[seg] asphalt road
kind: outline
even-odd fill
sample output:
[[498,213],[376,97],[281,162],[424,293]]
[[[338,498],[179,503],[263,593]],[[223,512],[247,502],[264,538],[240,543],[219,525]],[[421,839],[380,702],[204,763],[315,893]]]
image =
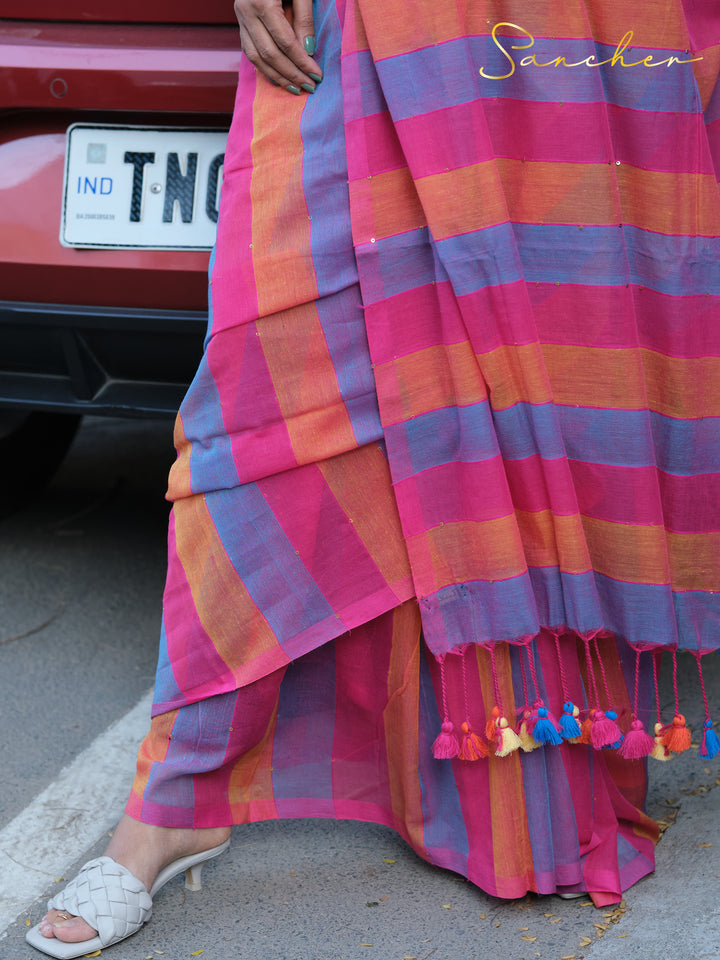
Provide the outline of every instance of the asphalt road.
[[62,468],[47,491],[30,505],[0,522],[0,672],[3,743],[3,780],[0,795],[0,828],[10,820],[108,725],[131,709],[153,682],[164,576],[168,506],[164,499],[167,471],[173,459],[172,422],[96,419],[86,419]]

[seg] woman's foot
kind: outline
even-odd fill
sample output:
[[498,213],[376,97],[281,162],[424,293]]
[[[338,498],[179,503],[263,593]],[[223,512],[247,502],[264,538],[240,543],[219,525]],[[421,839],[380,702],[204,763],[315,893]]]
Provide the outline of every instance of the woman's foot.
[[[195,829],[184,829],[159,827],[146,824],[124,815],[120,821],[104,854],[124,866],[150,890],[160,870],[170,863],[182,857],[203,852],[221,844],[230,836],[231,827]],[[40,921],[39,930],[45,938],[57,937],[61,941],[69,943],[80,943],[95,937],[97,933],[84,920],[61,911],[52,910]]]

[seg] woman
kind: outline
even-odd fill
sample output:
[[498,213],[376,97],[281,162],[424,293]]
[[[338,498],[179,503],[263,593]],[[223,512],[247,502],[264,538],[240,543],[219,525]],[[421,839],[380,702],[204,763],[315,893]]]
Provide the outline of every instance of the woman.
[[[588,892],[598,906],[618,901],[623,890],[652,869],[656,827],[641,811],[645,788],[644,755],[668,756],[690,739],[679,710],[646,733],[657,649],[709,652],[718,637],[718,379],[719,140],[714,124],[720,19],[687,2],[644,0],[633,24],[617,23],[618,4],[594,0],[517,11],[493,0],[452,4],[366,0],[296,0],[286,11],[270,0],[235,3],[245,54],[227,154],[217,249],[211,269],[211,324],[202,365],[179,414],[169,496],[174,502],[153,726],[142,748],[128,809],[102,859],[84,870],[27,938],[51,956],[78,956],[132,934],[148,916],[151,894],[181,869],[195,870],[226,847],[231,825],[275,817],[347,817],[390,824],[424,857],[463,874],[494,896]],[[132,904],[126,917],[98,905],[117,890]],[[715,750],[709,716],[702,749]]]

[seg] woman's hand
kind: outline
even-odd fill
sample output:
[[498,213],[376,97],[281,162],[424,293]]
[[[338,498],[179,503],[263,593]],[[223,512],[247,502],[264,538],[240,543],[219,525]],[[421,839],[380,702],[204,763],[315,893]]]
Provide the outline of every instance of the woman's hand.
[[311,94],[322,78],[320,67],[311,57],[315,50],[314,24],[312,10],[312,0],[293,0],[288,9],[283,9],[282,0],[235,0],[234,7],[239,26],[242,48],[247,57],[260,73],[297,96],[304,90]]

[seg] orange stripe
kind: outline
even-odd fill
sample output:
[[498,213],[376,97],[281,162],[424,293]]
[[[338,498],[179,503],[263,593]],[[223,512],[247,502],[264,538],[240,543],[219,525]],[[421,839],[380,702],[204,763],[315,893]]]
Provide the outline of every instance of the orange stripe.
[[258,83],[253,108],[253,128],[255,132],[251,148],[253,168],[251,180],[253,265],[259,316],[271,315],[296,304],[313,302],[317,296],[317,288],[310,247],[310,220],[302,182],[303,145],[300,130],[300,120],[306,97],[289,97],[285,91],[266,83]]
[[490,160],[417,179],[416,184],[418,194],[426,212],[429,225],[435,240],[461,235],[476,230],[508,221],[509,217],[498,166],[494,160]]
[[174,444],[177,451],[177,457],[172,466],[169,473],[167,499],[173,501],[192,495],[191,476],[191,460],[192,446],[185,436],[183,423],[179,412],[175,419],[174,432]]
[[717,185],[714,175],[707,174],[643,170],[627,164],[612,167],[616,172],[622,207],[621,221],[652,231],[669,235],[716,236],[720,231],[720,204]]
[[457,404],[463,406],[486,399],[486,388],[470,344],[464,342],[445,346],[430,347],[376,366],[374,371],[380,400],[382,417],[385,425],[404,421],[432,410]]
[[593,224],[617,223],[622,219],[614,190],[613,169],[608,164],[529,162],[513,159],[498,159],[497,163],[510,217],[513,221],[526,223]]
[[541,349],[538,344],[503,346],[484,354],[474,354],[468,342],[462,343],[430,347],[376,366],[375,373],[383,420],[386,425],[403,421],[430,411],[454,405],[465,406],[487,399],[489,390],[492,407],[497,410],[508,408],[519,402],[546,403],[552,398]]
[[418,596],[423,597],[453,584],[481,580],[501,580],[520,575],[527,570],[523,549],[514,515],[481,522],[466,521],[445,524],[409,538],[407,542],[413,568]]
[[360,0],[359,6],[375,60],[395,56],[402,53],[433,46],[459,36],[464,32],[458,13],[458,6],[453,3],[431,3],[426,0],[412,0],[412,4],[404,0],[386,0],[382,3],[366,3]]
[[643,526],[618,523],[583,517],[583,525],[593,568],[596,572],[620,581],[653,584],[670,584],[670,572],[665,528],[658,525]]
[[272,777],[274,739],[278,713],[279,698],[278,694],[265,734],[258,744],[241,756],[233,768],[228,784],[228,800],[234,824],[248,823],[263,819],[277,819],[277,809],[274,801]]
[[[494,859],[493,866],[498,896],[513,896],[517,888],[517,878],[525,875],[532,864],[532,856],[523,788],[522,772],[519,751],[505,757],[489,756],[488,761],[489,808],[491,813],[491,834]],[[499,643],[494,646],[494,657],[504,714],[512,726],[515,714],[509,649],[507,644]],[[484,704],[497,704],[492,679],[492,663],[489,651],[474,645]],[[502,883],[507,879],[513,882],[511,889],[505,890]]]
[[[277,648],[277,640],[266,620],[255,604],[231,563],[207,509],[204,496],[195,495],[178,501],[174,507],[176,522],[177,554],[188,581],[199,620],[210,638],[219,656],[235,672],[264,652]],[[252,642],[238,644],[238,638],[251,638]]]
[[142,801],[153,763],[160,763],[164,762],[170,743],[172,730],[179,711],[175,709],[153,717],[151,721],[150,729],[142,742],[138,753],[136,773],[131,790],[131,794],[140,804],[138,814],[141,810]]
[[347,454],[323,462],[318,465],[334,497],[355,528],[384,579],[393,588],[411,582],[412,575],[402,532],[387,459],[378,444],[369,444]]
[[418,724],[419,706],[420,634],[421,629],[419,609],[413,601],[393,610],[393,634],[387,681],[388,701],[383,713],[389,787],[395,828],[423,855],[424,849],[422,798],[418,774],[419,764]]
[[684,591],[696,590],[717,593],[720,585],[720,532],[685,534],[668,532],[667,539],[670,557],[671,582],[675,590]]
[[555,401],[561,404],[622,409],[649,409],[674,418],[690,419],[720,415],[720,357],[676,358],[645,349],[601,348],[547,344],[542,347]]
[[263,317],[257,323],[257,331],[297,462],[307,464],[357,446],[349,415],[341,395],[336,373],[315,303],[302,303],[298,306],[269,317]]
[[720,416],[720,357],[676,358],[642,348],[641,353],[646,380],[646,387],[650,408],[671,417],[691,419]]
[[577,574],[589,571],[592,565],[585,540],[582,521],[579,515],[563,516],[556,516],[549,510],[535,512],[516,511],[516,517],[528,566],[536,568],[551,567],[558,567],[564,572]]
[[352,220],[353,240],[355,244],[364,244],[373,240],[393,236],[426,226],[427,222],[415,185],[407,167],[396,169],[350,181],[349,186],[350,200],[353,212]]

